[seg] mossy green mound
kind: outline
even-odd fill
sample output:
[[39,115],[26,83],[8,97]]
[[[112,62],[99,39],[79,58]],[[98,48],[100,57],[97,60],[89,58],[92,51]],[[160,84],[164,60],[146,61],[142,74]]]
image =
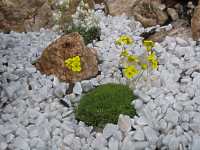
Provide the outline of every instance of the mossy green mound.
[[132,90],[128,88],[128,86],[117,84],[108,84],[100,86],[84,95],[81,99],[79,104],[76,110],[76,119],[84,122],[88,125],[91,125],[98,128],[102,128],[107,123],[117,123],[119,115],[122,114],[132,116],[136,115],[136,112],[134,108],[131,104],[132,101],[137,97],[133,95],[133,94]]

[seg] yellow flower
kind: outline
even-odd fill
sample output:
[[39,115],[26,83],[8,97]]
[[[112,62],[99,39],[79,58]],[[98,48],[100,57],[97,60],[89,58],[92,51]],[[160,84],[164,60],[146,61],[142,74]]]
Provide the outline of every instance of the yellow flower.
[[80,62],[76,62],[78,61],[74,62],[71,64],[72,68],[72,71],[76,72],[80,72],[81,70],[80,64],[81,66]]
[[148,64],[141,64],[141,68],[144,70],[146,70],[148,66],[146,65]]
[[152,61],[156,60],[156,57],[155,52],[152,52],[148,57],[148,61],[152,62]]
[[133,43],[133,39],[129,36],[125,35],[120,36],[118,39],[117,39],[115,43],[117,44],[115,45],[131,45]]
[[143,44],[147,50],[147,51],[151,51],[155,44],[153,41],[149,40],[145,40],[144,39]]
[[136,66],[129,66],[123,70],[123,72],[126,78],[131,79],[132,78],[140,72],[134,67]]
[[153,69],[157,69],[158,67],[158,62],[156,58],[155,52],[151,53],[148,57],[148,60],[151,64]]
[[158,61],[156,60],[154,60],[151,62],[152,66],[153,69],[157,69],[158,67]]
[[129,55],[128,57],[128,61],[131,62],[137,62],[135,63],[139,62],[139,60],[138,56],[134,55]]
[[120,55],[120,56],[127,57],[129,55],[128,50],[123,50]]
[[81,67],[72,67],[71,71],[72,70],[74,72],[80,72],[81,71]]
[[81,70],[81,64],[80,57],[78,56],[74,56],[76,57],[68,58],[68,59],[64,61],[66,67],[74,72],[80,72]]
[[76,56],[72,58],[74,62],[80,62],[80,57],[78,56]]
[[71,64],[73,63],[73,59],[72,58],[68,58],[70,59],[65,60],[65,66],[69,67],[71,70]]

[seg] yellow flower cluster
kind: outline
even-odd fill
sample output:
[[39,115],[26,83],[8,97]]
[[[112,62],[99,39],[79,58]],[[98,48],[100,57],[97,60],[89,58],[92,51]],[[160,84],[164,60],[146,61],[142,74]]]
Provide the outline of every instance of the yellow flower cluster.
[[149,56],[148,55],[148,60],[151,64],[153,69],[157,69],[158,67],[158,62],[156,58],[155,52],[151,52]]
[[133,39],[129,36],[125,35],[121,35],[116,41],[116,45],[121,45],[119,46],[124,45],[129,45],[133,44]]
[[155,52],[152,51],[152,49],[155,45],[155,43],[153,41],[149,40],[145,40],[144,39],[143,44],[148,52],[149,53],[148,58],[147,58],[153,69],[157,69],[158,67],[158,59],[157,61]]
[[125,35],[121,35],[116,41],[116,45],[118,45],[122,46],[122,51],[120,57],[121,55],[122,59],[124,62],[122,63],[124,68],[123,70],[123,74],[124,74],[126,78],[130,79],[134,77],[139,74],[145,70],[153,69],[157,69],[158,67],[158,61],[157,61],[155,52],[151,51],[154,46],[155,45],[153,41],[148,40],[144,40],[143,42],[143,46],[146,48],[147,52],[145,52],[143,56],[139,56],[131,54],[129,54],[129,50],[124,48],[125,45],[129,45],[133,44],[133,39],[130,37]]
[[80,72],[81,70],[81,63],[80,56],[74,56],[76,57],[69,58],[64,61],[66,67],[74,72]]
[[135,66],[130,66],[126,67],[123,71],[124,75],[129,79],[133,78],[135,76],[138,74],[139,74],[139,70],[136,69]]
[[148,52],[152,51],[152,49],[154,46],[155,45],[153,41],[149,40],[144,40],[143,43],[144,46]]

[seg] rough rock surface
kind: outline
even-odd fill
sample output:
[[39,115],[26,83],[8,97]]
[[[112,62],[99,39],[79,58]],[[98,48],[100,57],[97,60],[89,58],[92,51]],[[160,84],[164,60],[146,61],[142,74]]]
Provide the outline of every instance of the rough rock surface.
[[165,4],[167,8],[169,7],[173,7],[174,6],[178,3],[182,1],[183,0],[161,0],[163,4]]
[[167,8],[167,11],[169,15],[173,21],[177,20],[179,18],[178,14],[176,10],[172,8]]
[[12,0],[8,0],[4,1],[0,1],[0,31],[8,32],[12,30],[15,31],[21,32],[32,31],[38,31],[43,27],[50,27],[52,24],[52,14],[51,9],[46,0],[18,0],[20,1]]
[[191,24],[192,30],[192,35],[194,40],[198,40],[200,37],[200,2],[199,0],[198,5],[195,9],[194,14],[192,18]]
[[136,1],[137,0],[107,0],[106,2],[108,6],[109,12],[110,14],[114,16],[121,15],[124,13],[127,15],[131,15],[131,10]]
[[146,27],[158,25],[162,25],[167,21],[168,17],[167,13],[164,11],[163,6],[160,1],[160,0],[151,1],[147,0],[143,0],[136,3],[136,4],[132,9],[132,13],[136,20],[137,20],[142,23],[144,27]]
[[93,1],[97,4],[105,3],[107,1],[105,0],[95,0]]
[[[77,33],[73,33],[66,35],[62,36],[58,39],[49,45],[44,51],[42,55],[39,59],[36,64],[37,69],[44,73],[48,75],[54,75],[58,77],[59,79],[72,83],[85,79],[87,79],[96,76],[98,72],[97,59],[96,52],[95,50],[91,48],[87,48],[84,44],[82,37]],[[74,72],[70,70],[64,65],[64,61],[67,59],[76,56],[80,56],[81,60],[81,68],[82,68],[81,72]]]

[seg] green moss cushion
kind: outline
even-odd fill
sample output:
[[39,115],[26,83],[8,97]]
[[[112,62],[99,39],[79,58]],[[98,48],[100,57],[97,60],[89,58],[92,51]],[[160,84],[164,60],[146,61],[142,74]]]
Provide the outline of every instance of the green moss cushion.
[[100,86],[86,94],[81,98],[80,103],[77,108],[76,111],[76,119],[84,122],[88,125],[92,125],[92,126],[100,128],[104,126],[107,123],[117,123],[119,115],[122,114],[132,116],[136,115],[136,112],[134,108],[131,104],[132,101],[137,97],[133,95],[133,94],[132,90],[128,88],[128,86],[117,84],[108,84]]

